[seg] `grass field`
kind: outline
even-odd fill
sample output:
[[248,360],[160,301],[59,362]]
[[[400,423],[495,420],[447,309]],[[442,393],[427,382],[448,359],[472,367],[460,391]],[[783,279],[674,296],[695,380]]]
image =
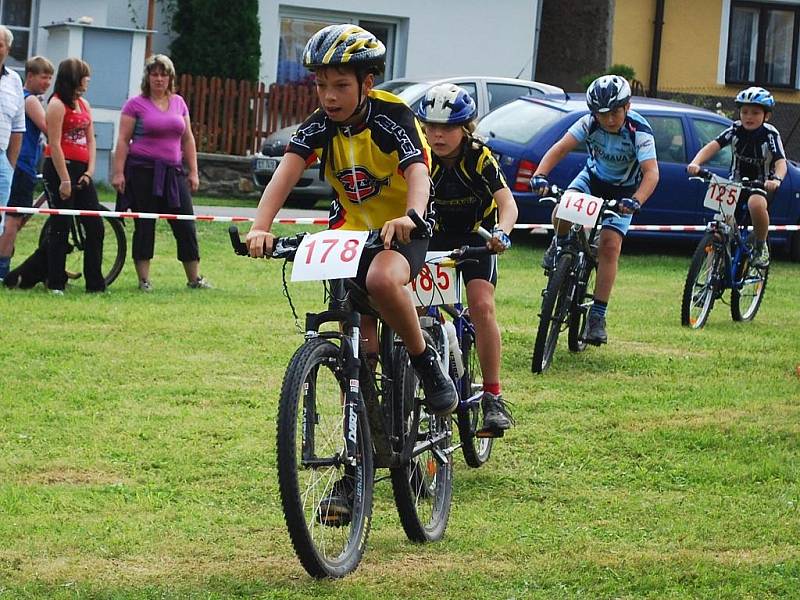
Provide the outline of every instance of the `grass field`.
[[[504,345],[504,391],[513,404],[518,426],[497,444],[490,463],[471,471],[457,453],[453,510],[445,540],[429,546],[411,545],[400,530],[388,482],[379,483],[368,551],[358,572],[342,581],[315,582],[299,567],[286,533],[277,490],[274,447],[276,404],[284,367],[301,339],[282,293],[279,263],[241,259],[229,252],[224,224],[200,224],[202,271],[217,289],[187,290],[168,227],[161,224],[152,271],[154,293],[139,293],[131,263],[106,295],[86,295],[79,286],[56,298],[41,289],[0,291],[0,598],[761,598],[800,598],[800,380],[794,369],[800,361],[800,265],[775,261],[763,306],[753,324],[732,323],[727,305],[717,304],[704,331],[688,331],[679,324],[680,299],[690,248],[650,254],[641,243],[625,255],[609,314],[610,345],[573,356],[560,344],[553,367],[543,376],[531,375],[529,365],[543,277],[538,265],[543,246],[516,239],[512,253],[502,258],[498,306]],[[323,294],[314,283],[290,286],[299,313],[320,308]],[[18,257],[29,253],[36,232],[23,230]]]

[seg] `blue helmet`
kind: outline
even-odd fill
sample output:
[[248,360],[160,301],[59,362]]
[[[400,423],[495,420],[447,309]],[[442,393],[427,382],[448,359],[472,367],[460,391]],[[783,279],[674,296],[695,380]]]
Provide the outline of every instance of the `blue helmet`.
[[775,105],[775,100],[771,93],[767,90],[761,87],[750,87],[739,92],[736,97],[735,100],[736,105],[740,107],[746,104],[750,104],[762,106],[767,111],[772,111]]
[[589,86],[586,93],[586,103],[592,113],[604,113],[626,105],[632,96],[632,92],[628,81],[623,77],[616,75],[604,75],[594,80]]
[[419,119],[425,123],[431,123],[461,125],[465,124],[473,120],[477,112],[476,104],[466,90],[454,84],[440,84],[429,89],[421,102],[416,112]]

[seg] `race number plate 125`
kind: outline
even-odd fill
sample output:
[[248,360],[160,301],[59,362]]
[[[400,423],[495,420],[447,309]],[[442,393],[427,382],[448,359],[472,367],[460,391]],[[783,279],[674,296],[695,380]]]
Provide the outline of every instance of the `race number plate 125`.
[[741,191],[741,186],[737,183],[715,177],[713,177],[709,183],[706,195],[704,199],[704,207],[719,211],[726,216],[730,216],[734,214]]
[[556,217],[562,219],[588,227],[593,227],[596,223],[599,217],[603,203],[602,199],[590,195],[575,191],[566,191],[562,196],[556,212]]
[[445,304],[454,304],[460,301],[460,288],[457,270],[453,267],[446,267],[434,262],[450,252],[427,252],[426,257],[426,263],[418,275],[409,285],[416,306],[437,306]]
[[327,230],[310,235],[306,235],[303,239],[294,260],[291,281],[309,281],[347,278],[354,277],[357,273],[360,259],[369,231],[362,231]]

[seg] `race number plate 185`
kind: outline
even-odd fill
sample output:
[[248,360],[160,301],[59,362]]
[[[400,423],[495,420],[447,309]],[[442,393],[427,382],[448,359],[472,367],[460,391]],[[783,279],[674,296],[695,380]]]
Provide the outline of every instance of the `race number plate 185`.
[[327,230],[310,235],[306,235],[303,239],[294,260],[291,281],[309,281],[347,278],[354,277],[357,273],[359,263],[366,239],[369,235],[369,231],[353,231]]
[[734,214],[741,191],[741,186],[737,183],[715,177],[713,177],[709,183],[706,195],[704,199],[704,207],[719,211],[726,216],[730,216]]
[[596,223],[599,217],[603,203],[602,199],[590,195],[575,191],[566,191],[562,196],[557,209],[556,214],[557,218],[589,227],[593,227]]
[[453,304],[460,301],[460,288],[457,271],[454,267],[446,267],[435,263],[436,259],[446,256],[450,252],[427,252],[426,257],[426,263],[415,279],[409,284],[415,304],[419,306],[437,306],[445,304]]

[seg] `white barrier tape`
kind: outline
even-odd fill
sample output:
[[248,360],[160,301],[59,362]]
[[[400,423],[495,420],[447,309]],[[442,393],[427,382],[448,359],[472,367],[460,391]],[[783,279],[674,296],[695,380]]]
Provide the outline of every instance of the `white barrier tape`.
[[[254,222],[254,217],[233,216],[194,215],[135,212],[103,211],[92,211],[72,209],[33,208],[21,207],[0,207],[0,213],[21,214],[35,214],[92,217],[112,217],[132,219],[153,219],[222,222]],[[694,232],[706,230],[706,225],[640,225],[632,224],[628,230],[667,232]],[[275,219],[274,223],[287,224],[328,225],[328,218],[283,218]],[[553,228],[552,224],[516,224],[513,228],[530,230],[534,233],[546,233]],[[800,225],[769,225],[769,231],[800,231]]]
[[[670,232],[690,232],[705,231],[707,225],[639,225],[633,224],[629,226],[629,230],[643,231]],[[516,224],[514,229],[527,229],[532,230],[532,233],[546,233],[554,227],[550,224]],[[800,231],[800,225],[769,225],[769,231]],[[747,229],[752,230],[752,225]]]
[[[34,208],[20,207],[0,207],[0,213],[4,212],[12,214],[34,214],[88,217],[112,217],[132,219],[152,219],[219,222],[253,222],[255,218],[238,216],[191,215],[136,212],[102,211],[95,211],[71,209]],[[328,218],[282,218],[275,219],[274,223],[289,224],[328,225]]]

